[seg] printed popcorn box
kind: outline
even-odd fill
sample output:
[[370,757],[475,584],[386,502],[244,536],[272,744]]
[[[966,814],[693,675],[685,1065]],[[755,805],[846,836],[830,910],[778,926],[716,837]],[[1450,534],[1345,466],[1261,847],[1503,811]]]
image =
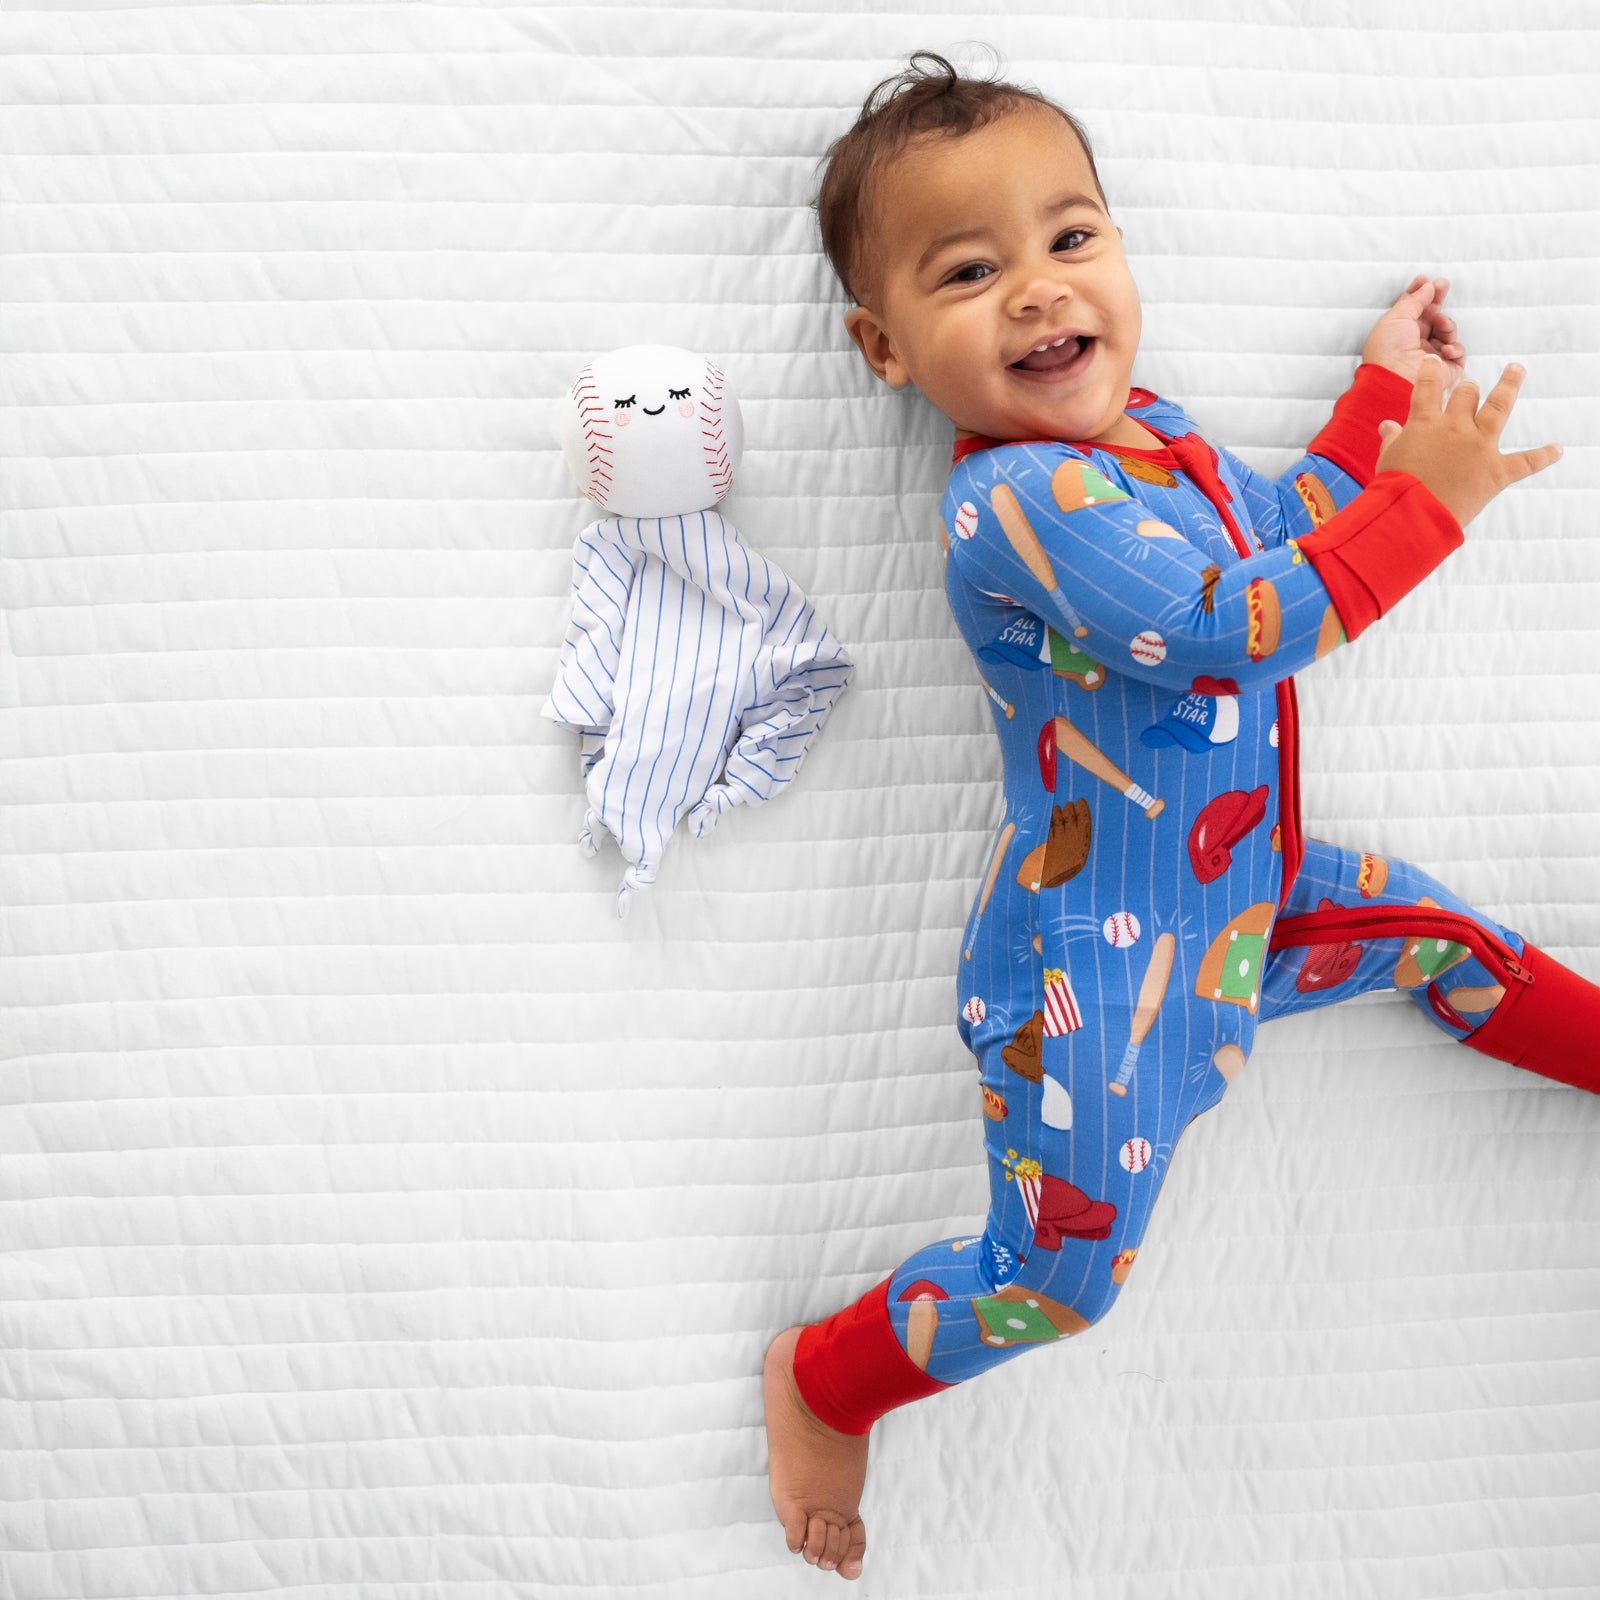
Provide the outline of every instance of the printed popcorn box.
[[1042,1168],[1039,1162],[1030,1158],[1019,1158],[1016,1149],[1008,1149],[1003,1161],[1006,1182],[1017,1181],[1030,1229],[1036,1231],[1042,1183]]
[[1057,1037],[1083,1027],[1083,1019],[1074,993],[1064,969],[1047,968],[1044,973],[1045,995],[1045,1023],[1044,1032],[1046,1037]]

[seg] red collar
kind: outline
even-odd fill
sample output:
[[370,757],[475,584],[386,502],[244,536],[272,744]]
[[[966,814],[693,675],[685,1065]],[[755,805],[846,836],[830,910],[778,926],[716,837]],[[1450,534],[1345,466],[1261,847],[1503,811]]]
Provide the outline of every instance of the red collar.
[[1098,444],[1091,441],[1065,441],[1043,440],[1004,441],[978,436],[956,441],[953,450],[953,466],[970,454],[1007,443],[1068,443],[1083,451],[1104,450],[1119,456],[1129,456],[1168,470],[1184,472],[1217,510],[1235,550],[1244,558],[1252,552],[1235,520],[1226,509],[1233,497],[1217,474],[1218,456],[1199,433],[1191,432],[1181,436],[1167,436],[1151,429],[1164,442],[1159,449]]

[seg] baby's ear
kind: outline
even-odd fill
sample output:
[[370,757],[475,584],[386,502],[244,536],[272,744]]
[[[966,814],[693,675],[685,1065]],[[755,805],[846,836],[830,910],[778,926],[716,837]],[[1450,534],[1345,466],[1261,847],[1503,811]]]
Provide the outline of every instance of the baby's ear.
[[[845,314],[845,324],[848,333],[877,377],[897,388],[903,387],[908,380],[895,357],[889,336],[873,312],[864,307],[857,306]],[[894,372],[889,371],[891,362],[894,366]]]

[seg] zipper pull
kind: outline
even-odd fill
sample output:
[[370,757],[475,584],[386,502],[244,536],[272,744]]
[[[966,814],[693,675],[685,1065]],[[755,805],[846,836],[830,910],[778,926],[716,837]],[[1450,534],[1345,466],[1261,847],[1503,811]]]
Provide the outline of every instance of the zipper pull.
[[1523,983],[1530,984],[1534,981],[1533,973],[1514,959],[1508,956],[1501,958],[1506,971],[1510,976]]

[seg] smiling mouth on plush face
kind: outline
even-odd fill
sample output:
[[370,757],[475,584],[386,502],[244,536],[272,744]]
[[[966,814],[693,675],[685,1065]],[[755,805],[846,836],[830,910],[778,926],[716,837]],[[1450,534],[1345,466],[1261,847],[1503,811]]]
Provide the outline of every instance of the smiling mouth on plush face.
[[1031,350],[1017,361],[1009,364],[1009,370],[1056,375],[1079,370],[1091,360],[1096,340],[1091,335],[1066,336],[1042,349]]

